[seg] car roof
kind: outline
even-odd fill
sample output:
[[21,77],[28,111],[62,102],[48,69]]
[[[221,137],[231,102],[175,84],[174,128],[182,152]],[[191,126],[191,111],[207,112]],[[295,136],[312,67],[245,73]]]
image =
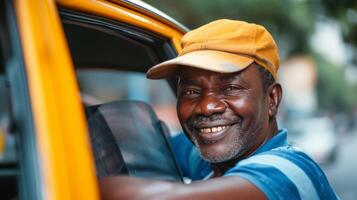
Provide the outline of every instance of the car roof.
[[148,15],[174,28],[183,33],[185,33],[189,31],[189,29],[166,14],[150,5],[140,0],[108,0],[114,2],[121,5],[137,11],[146,15]]

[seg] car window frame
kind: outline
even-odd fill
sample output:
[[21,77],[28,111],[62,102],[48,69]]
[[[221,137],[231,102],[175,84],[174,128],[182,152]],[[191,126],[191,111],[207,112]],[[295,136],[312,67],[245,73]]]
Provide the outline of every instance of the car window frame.
[[[72,23],[77,23],[81,24],[85,26],[90,26],[95,29],[96,25],[98,27],[97,31],[105,32],[99,29],[101,28],[108,29],[115,31],[124,36],[134,40],[142,43],[145,45],[150,46],[152,50],[154,50],[159,59],[157,63],[176,57],[178,53],[168,37],[166,38],[155,33],[149,31],[142,28],[136,27],[126,23],[98,16],[95,16],[91,14],[80,12],[65,8],[60,7],[59,12],[62,21],[64,20],[69,21]],[[115,67],[106,67],[107,69],[111,69],[124,71],[128,69],[119,69]],[[149,68],[142,70],[127,70],[130,71],[142,72],[145,73]]]

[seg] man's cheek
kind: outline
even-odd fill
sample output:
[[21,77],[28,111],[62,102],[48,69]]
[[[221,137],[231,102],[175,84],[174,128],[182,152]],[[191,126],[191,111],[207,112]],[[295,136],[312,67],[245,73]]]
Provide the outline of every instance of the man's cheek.
[[255,103],[254,98],[244,97],[239,97],[241,98],[230,99],[225,102],[229,105],[229,106],[235,113],[244,115],[255,109],[257,105],[252,105]]
[[183,113],[182,114],[183,109],[181,101],[178,101],[177,104],[177,108],[176,106],[177,112],[177,114],[180,120],[181,120],[181,117]]
[[192,111],[191,111],[192,109],[188,103],[182,102],[178,102],[178,108],[177,106],[178,116],[180,120],[180,121],[184,121],[188,120],[188,119],[190,116]]

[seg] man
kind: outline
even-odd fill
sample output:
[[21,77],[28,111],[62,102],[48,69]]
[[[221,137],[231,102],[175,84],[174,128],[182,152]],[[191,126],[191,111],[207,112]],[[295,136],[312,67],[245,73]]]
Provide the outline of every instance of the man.
[[240,21],[228,20],[218,20],[203,26],[186,34],[182,39],[183,52],[176,58],[155,66],[148,71],[148,77],[153,79],[164,78],[172,78],[177,81],[177,94],[178,100],[177,109],[180,122],[187,138],[183,134],[173,139],[173,146],[184,175],[194,180],[207,179],[187,185],[168,182],[143,180],[127,177],[117,177],[105,178],[101,180],[103,198],[142,199],[297,199],[337,199],[324,174],[315,162],[303,152],[288,144],[286,138],[287,130],[278,130],[276,116],[282,95],[281,86],[275,82],[279,66],[278,49],[272,37],[264,27]]

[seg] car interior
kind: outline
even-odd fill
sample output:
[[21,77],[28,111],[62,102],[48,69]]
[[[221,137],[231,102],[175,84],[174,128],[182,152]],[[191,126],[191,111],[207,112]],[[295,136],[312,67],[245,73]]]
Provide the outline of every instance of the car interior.
[[145,79],[145,72],[152,66],[158,63],[171,58],[177,55],[168,40],[143,30],[112,21],[63,9],[60,12],[66,36],[75,68],[78,82],[85,111],[96,165],[97,175],[99,177],[122,174],[140,177],[182,182],[182,175],[176,161],[169,143],[170,131],[166,124],[157,117],[152,107],[165,103],[165,99],[171,102],[171,106],[175,106],[175,97],[168,81],[158,82]]
[[92,144],[95,146],[94,151],[97,169],[97,173],[99,177],[114,175],[123,174],[145,178],[154,178],[171,181],[182,181],[182,177],[172,153],[172,151],[167,141],[169,132],[165,123],[158,119],[156,115],[149,105],[141,101],[127,100],[120,100],[100,105],[92,106],[87,108],[88,124],[90,132]]

